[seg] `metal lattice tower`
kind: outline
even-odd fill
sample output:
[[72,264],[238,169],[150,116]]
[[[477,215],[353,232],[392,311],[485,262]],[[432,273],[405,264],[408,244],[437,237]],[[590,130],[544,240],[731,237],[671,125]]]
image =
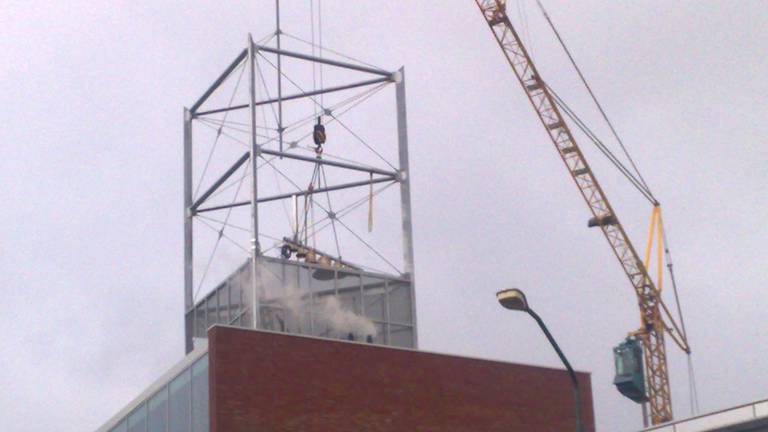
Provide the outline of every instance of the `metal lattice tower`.
[[[184,111],[184,268],[185,334],[187,353],[193,348],[193,337],[212,322],[288,331],[290,317],[297,332],[318,335],[344,332],[330,317],[321,322],[321,314],[341,313],[372,322],[381,343],[417,346],[413,281],[414,275],[404,69],[387,71],[279,30],[256,42],[248,35],[246,46],[192,106]],[[394,84],[394,106],[373,96],[389,88]],[[340,299],[341,307],[318,304],[332,294]],[[354,114],[366,106],[384,120],[370,120],[368,114]],[[377,203],[376,214],[384,213],[373,231],[374,197]],[[368,219],[354,212],[368,203]],[[212,289],[205,284],[224,278],[225,282]],[[411,337],[392,335],[409,327]],[[386,192],[399,184],[399,197]],[[236,274],[243,274],[248,287],[237,281]],[[216,261],[226,246],[230,256]],[[360,232],[360,221],[367,222],[368,232]],[[364,132],[352,126],[355,122],[364,124]],[[201,227],[210,237],[200,241]],[[197,296],[210,290],[208,301]],[[286,50],[286,42],[299,48]],[[376,143],[370,142],[369,135],[376,135]],[[312,276],[305,285],[303,274]],[[202,327],[197,313],[203,311]],[[214,306],[203,306],[214,298]]]

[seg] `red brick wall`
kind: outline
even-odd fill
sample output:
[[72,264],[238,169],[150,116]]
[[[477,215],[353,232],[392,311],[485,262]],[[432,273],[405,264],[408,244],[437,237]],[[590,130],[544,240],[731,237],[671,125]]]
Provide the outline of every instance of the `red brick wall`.
[[[559,370],[352,343],[323,340],[227,327],[213,327],[209,332],[211,432],[313,431],[395,431],[399,432],[422,431],[575,431],[573,401],[569,378],[564,370]],[[588,374],[580,373],[578,377],[582,391],[583,415],[586,431],[594,431],[590,379]]]

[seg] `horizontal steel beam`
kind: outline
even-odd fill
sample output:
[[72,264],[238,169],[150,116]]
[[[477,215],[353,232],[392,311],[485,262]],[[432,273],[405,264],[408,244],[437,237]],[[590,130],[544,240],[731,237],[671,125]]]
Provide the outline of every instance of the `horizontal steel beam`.
[[250,158],[250,152],[246,152],[215,182],[197,199],[191,207],[192,214],[196,211],[198,207],[202,204],[233,174]]
[[[348,183],[326,187],[310,190],[297,191],[293,193],[287,193],[258,199],[256,203],[261,203],[290,198],[294,196],[306,196],[316,194],[370,185],[392,181],[397,181],[397,177],[388,176],[387,177],[377,178],[372,180],[368,180]],[[252,201],[242,201],[229,204],[205,208],[197,210],[197,213],[201,213],[219,210],[250,205]]]
[[259,45],[255,45],[256,51],[263,51],[309,61],[358,71],[384,76],[390,77],[393,73],[381,69],[357,65],[350,63],[321,58],[295,52],[272,48],[267,46]]
[[[388,77],[386,78],[379,78],[343,85],[325,88],[282,97],[283,98],[274,98],[255,102],[255,106],[266,105],[279,102],[283,102],[323,94],[340,91],[391,81],[392,79]],[[214,109],[197,113],[194,116],[202,116],[224,112],[244,109],[249,107],[249,104],[242,104],[229,107]]]
[[210,96],[228,77],[247,56],[247,50],[244,49],[216,80],[206,91],[191,108],[190,111],[194,116],[197,110]]
[[393,177],[397,177],[398,173],[396,172],[383,170],[381,169],[331,160],[305,156],[287,152],[282,152],[263,148],[259,151],[264,154],[290,159],[298,160],[311,163],[315,163],[347,169],[369,173]]
[[293,193],[286,193],[263,198],[258,199],[258,203],[266,202],[290,198],[293,196],[303,196],[340,190],[357,187],[370,185],[392,181],[396,181],[396,177],[384,177],[368,180],[348,183],[321,188]]

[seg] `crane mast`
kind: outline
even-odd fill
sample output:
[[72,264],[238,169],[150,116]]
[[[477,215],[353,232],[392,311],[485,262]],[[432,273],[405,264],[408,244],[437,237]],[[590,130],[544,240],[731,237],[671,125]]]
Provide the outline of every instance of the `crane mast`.
[[673,420],[664,338],[665,325],[660,314],[661,298],[645,267],[583,155],[546,85],[539,74],[520,38],[506,14],[505,0],[475,0],[486,21],[555,147],[593,215],[590,224],[600,228],[634,289],[640,310],[641,328],[634,334],[642,341],[645,370],[645,375],[651,422],[655,424]]

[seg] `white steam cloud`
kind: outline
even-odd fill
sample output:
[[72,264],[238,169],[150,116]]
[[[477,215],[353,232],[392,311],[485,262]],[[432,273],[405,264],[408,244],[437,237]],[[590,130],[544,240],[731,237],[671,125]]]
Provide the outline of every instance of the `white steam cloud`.
[[361,336],[376,336],[377,332],[374,323],[369,319],[343,308],[336,297],[329,296],[325,298],[319,310],[317,310],[319,316],[319,320],[324,321],[327,326],[331,329],[343,333],[352,333]]
[[[337,296],[328,295],[323,297],[319,303],[312,310],[313,318],[316,325],[324,326],[341,337],[345,337],[350,333],[362,340],[368,336],[375,337],[378,331],[372,320],[343,307]],[[297,321],[302,317],[309,317],[309,299],[304,291],[291,284],[287,284],[282,287],[285,291],[274,300]],[[300,333],[308,333],[307,329],[294,329],[284,328],[289,331],[296,330]]]

